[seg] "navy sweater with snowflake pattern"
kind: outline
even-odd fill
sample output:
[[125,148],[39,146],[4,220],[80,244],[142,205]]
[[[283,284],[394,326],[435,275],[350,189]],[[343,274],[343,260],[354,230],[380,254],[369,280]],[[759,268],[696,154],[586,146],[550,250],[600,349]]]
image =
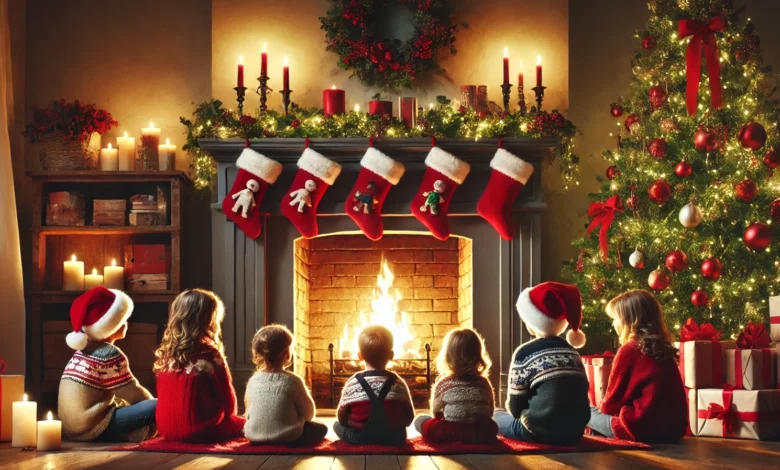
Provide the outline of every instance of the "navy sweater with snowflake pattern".
[[580,355],[561,337],[547,337],[533,340],[520,346],[515,352],[509,375],[507,409],[538,442],[562,445],[571,445],[579,442],[590,419],[590,409],[588,397],[588,382]]

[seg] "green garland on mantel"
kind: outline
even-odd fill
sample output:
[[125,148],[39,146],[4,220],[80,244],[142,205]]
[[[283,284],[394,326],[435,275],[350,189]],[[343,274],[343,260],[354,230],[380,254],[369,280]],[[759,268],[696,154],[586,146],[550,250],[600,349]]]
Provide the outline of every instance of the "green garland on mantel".
[[557,161],[562,176],[564,189],[577,184],[578,166],[579,159],[572,152],[576,127],[556,110],[549,112],[532,112],[527,114],[487,113],[452,107],[449,99],[440,95],[437,99],[438,105],[427,109],[420,109],[415,127],[408,129],[397,118],[386,116],[377,116],[355,111],[333,116],[324,116],[321,108],[302,108],[293,103],[287,116],[277,111],[269,111],[263,114],[237,116],[236,112],[223,108],[223,103],[215,99],[201,103],[195,110],[192,119],[180,118],[181,123],[186,127],[187,137],[183,150],[190,152],[192,156],[191,163],[195,185],[198,189],[210,189],[216,169],[212,157],[199,146],[198,138],[239,138],[250,139],[273,138],[345,138],[349,137],[396,138],[423,137],[473,139],[507,137],[560,138],[560,146],[553,158]]

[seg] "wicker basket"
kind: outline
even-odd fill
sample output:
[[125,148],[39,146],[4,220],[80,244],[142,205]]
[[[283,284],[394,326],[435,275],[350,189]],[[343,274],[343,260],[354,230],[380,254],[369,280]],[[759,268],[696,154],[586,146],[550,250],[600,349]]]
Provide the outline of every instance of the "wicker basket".
[[94,132],[83,142],[67,140],[62,133],[57,132],[41,136],[38,142],[40,147],[39,158],[41,162],[41,166],[44,171],[57,171],[72,170],[95,169],[97,165],[101,143],[101,135]]

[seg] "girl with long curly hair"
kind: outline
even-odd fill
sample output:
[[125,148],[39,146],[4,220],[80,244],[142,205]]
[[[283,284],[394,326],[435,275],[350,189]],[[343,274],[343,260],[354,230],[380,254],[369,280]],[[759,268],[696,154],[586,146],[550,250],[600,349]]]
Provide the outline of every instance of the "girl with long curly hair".
[[237,400],[224,354],[221,332],[221,323],[224,317],[224,305],[219,297],[209,290],[193,289],[182,292],[171,305],[168,324],[161,343],[155,354],[154,371],[157,377],[158,403],[156,413],[157,426],[161,436],[169,440],[192,442],[217,442],[241,435],[245,420],[237,414]]
[[678,442],[685,435],[687,410],[685,390],[678,370],[676,359],[677,351],[673,344],[673,337],[665,323],[661,306],[651,292],[643,290],[631,290],[612,299],[606,306],[606,314],[613,319],[613,325],[621,345],[613,362],[607,390],[599,409],[592,407],[589,427],[597,433],[609,437],[652,443]]

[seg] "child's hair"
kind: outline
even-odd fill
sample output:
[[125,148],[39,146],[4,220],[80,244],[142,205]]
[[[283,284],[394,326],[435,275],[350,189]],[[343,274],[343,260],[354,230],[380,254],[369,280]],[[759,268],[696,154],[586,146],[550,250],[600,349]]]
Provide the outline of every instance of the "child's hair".
[[437,366],[440,376],[452,375],[456,377],[471,376],[487,376],[492,364],[484,345],[484,339],[472,329],[464,328],[452,330],[445,336],[437,358]]
[[251,342],[253,360],[254,364],[261,370],[269,370],[279,365],[286,351],[288,351],[293,342],[293,335],[285,326],[273,324],[260,328],[255,334]]
[[178,295],[171,305],[168,323],[160,345],[155,352],[156,360],[153,367],[155,373],[170,370],[179,370],[185,368],[190,361],[190,355],[203,345],[211,346],[224,355],[224,346],[222,342],[221,323],[224,317],[224,305],[220,298],[211,291],[200,289],[193,289],[185,291]]
[[365,362],[370,366],[376,369],[383,369],[392,358],[394,340],[392,332],[384,326],[378,325],[371,325],[364,328],[360,333],[358,339],[359,350]]
[[624,344],[633,339],[639,344],[642,352],[658,360],[673,359],[676,355],[677,351],[673,344],[673,337],[666,326],[663,316],[662,308],[652,293],[645,290],[631,290],[615,297],[606,305],[606,312],[611,318],[619,320],[616,327],[620,343]]

